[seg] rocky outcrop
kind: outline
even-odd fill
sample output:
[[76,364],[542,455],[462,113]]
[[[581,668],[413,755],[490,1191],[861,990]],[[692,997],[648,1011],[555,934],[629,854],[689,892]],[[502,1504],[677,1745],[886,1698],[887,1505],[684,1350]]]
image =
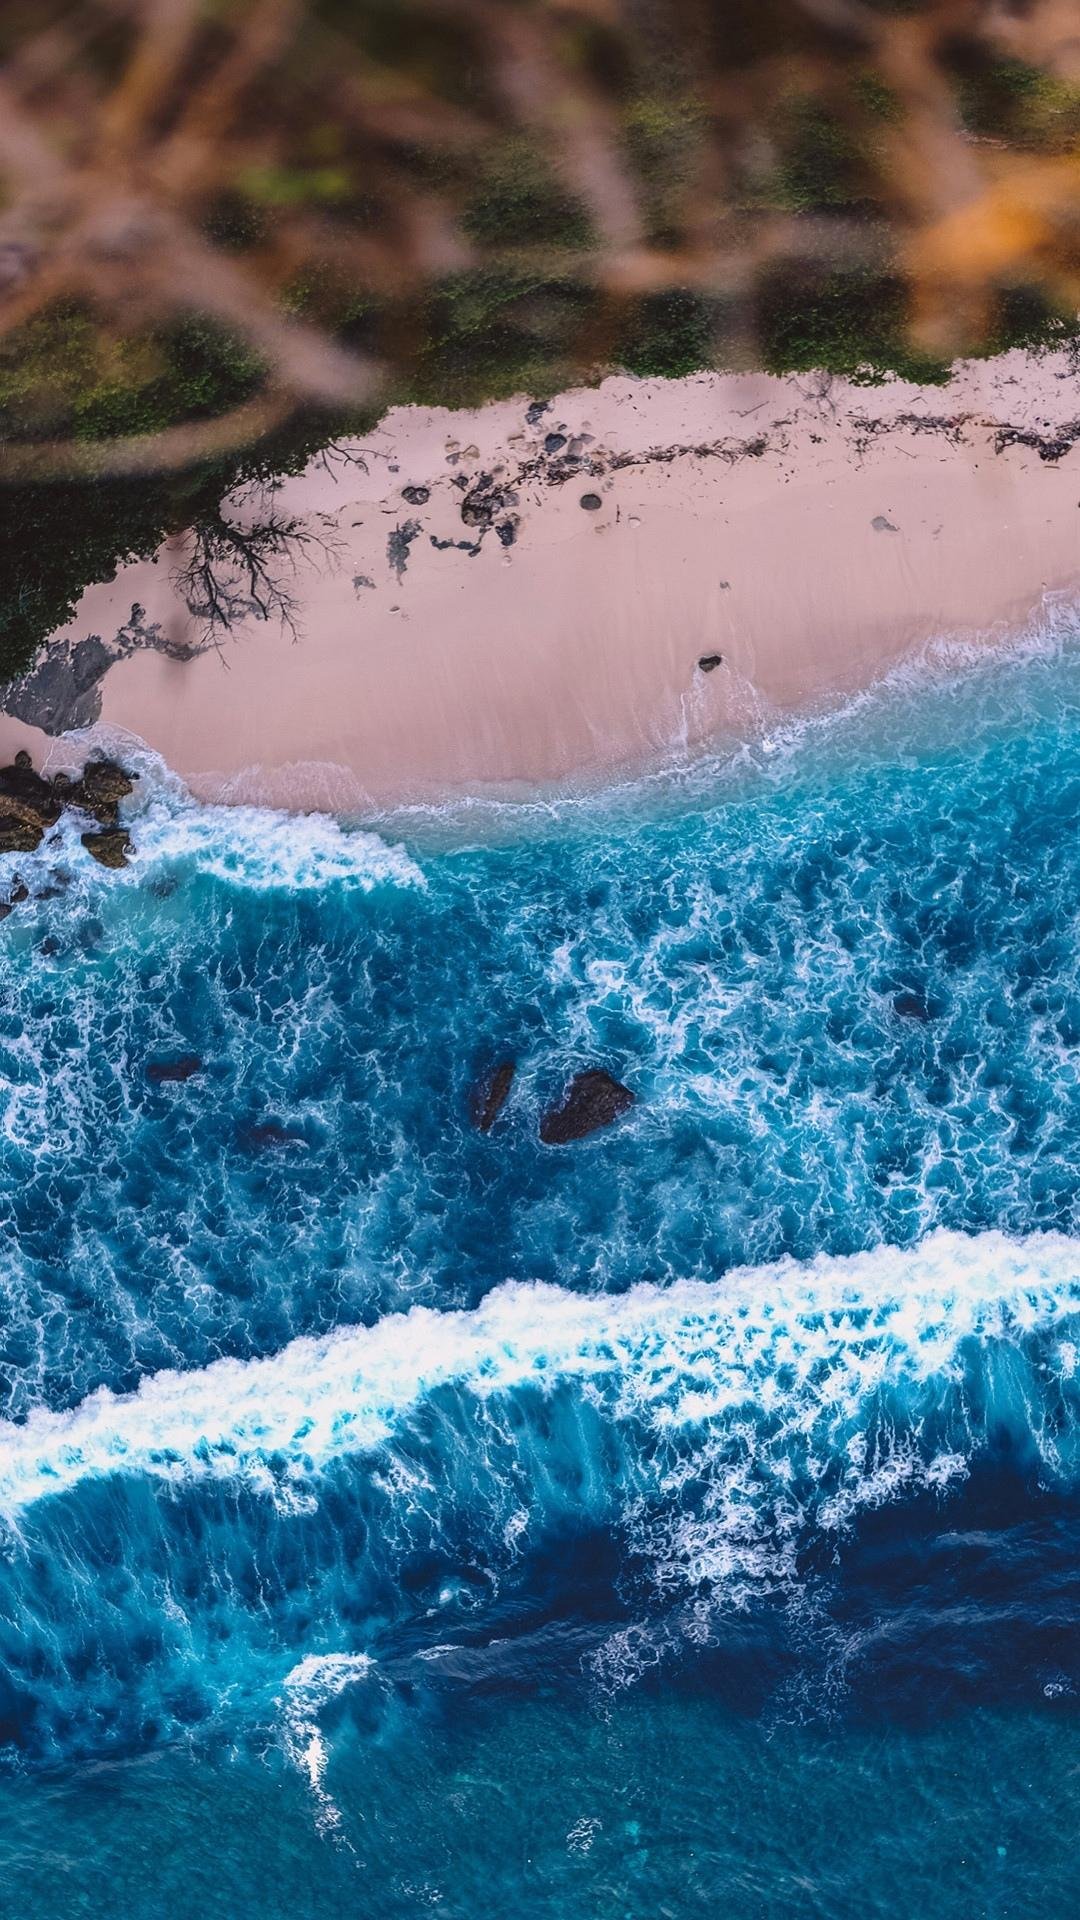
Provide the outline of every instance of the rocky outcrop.
[[[89,852],[105,866],[116,867],[127,865],[128,833],[119,827],[119,802],[133,791],[133,778],[115,762],[100,757],[89,760],[77,780],[61,772],[51,779],[35,771],[29,753],[21,750],[10,765],[0,768],[0,852],[33,853],[68,808],[95,818],[101,830],[84,834],[82,839]],[[4,904],[9,907],[27,894],[21,883]]]
[[118,823],[118,803],[133,792],[133,779],[119,766],[109,760],[92,760],[87,761],[80,778],[69,786],[65,784],[67,803],[95,817],[103,827],[115,828]]
[[474,1124],[480,1132],[486,1134],[491,1130],[508,1097],[515,1074],[515,1065],[513,1061],[506,1060],[501,1062],[482,1077],[473,1088],[470,1095],[470,1110]]
[[106,868],[117,869],[128,866],[128,854],[130,846],[130,836],[125,828],[107,828],[99,831],[91,831],[81,835],[82,844],[97,862]]
[[634,1104],[636,1095],[601,1068],[578,1073],[571,1082],[558,1106],[552,1108],[543,1117],[540,1124],[540,1138],[546,1145],[561,1145],[577,1140],[612,1123]]

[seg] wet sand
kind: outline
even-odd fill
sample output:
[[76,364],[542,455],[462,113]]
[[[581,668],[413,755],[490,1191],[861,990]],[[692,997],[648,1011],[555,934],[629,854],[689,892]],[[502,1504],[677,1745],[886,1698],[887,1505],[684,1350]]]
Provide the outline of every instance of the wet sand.
[[[275,495],[278,512],[299,518],[314,540],[285,581],[295,596],[295,634],[273,621],[242,618],[220,646],[180,659],[203,631],[175,584],[184,543],[84,594],[73,624],[52,642],[50,691],[33,675],[13,696],[25,719],[97,721],[109,740],[133,734],[159,752],[201,798],[362,811],[461,794],[590,783],[766,728],[793,709],[850,694],[941,635],[986,644],[1033,617],[1047,594],[1080,588],[1080,377],[1067,352],[962,364],[947,387],[859,386],[825,378],[703,374],[675,382],[615,379],[561,396],[540,414],[522,398],[469,413],[398,408],[345,459],[316,463]],[[0,719],[0,753],[27,744],[60,765],[85,734],[52,747],[31,725]],[[122,655],[72,703],[56,693],[56,661],[85,682],[87,661]]]

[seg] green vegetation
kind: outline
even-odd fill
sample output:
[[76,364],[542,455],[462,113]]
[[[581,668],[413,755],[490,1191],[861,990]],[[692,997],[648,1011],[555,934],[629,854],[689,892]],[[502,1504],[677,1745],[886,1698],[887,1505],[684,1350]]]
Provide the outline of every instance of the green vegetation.
[[719,304],[690,291],[677,289],[644,297],[634,306],[619,338],[615,360],[628,371],[642,377],[680,377],[714,364],[714,345],[722,313]]
[[887,271],[855,270],[818,273],[809,264],[787,263],[767,277],[758,301],[757,326],[764,365],[772,372],[819,369],[875,384],[891,373],[925,384],[947,380],[949,367],[911,348],[907,325],[907,288],[899,275]]
[[864,148],[849,124],[819,103],[804,99],[796,101],[785,116],[783,156],[773,194],[776,203],[797,213],[855,208],[871,197],[871,183]]
[[170,533],[215,520],[224,497],[240,484],[297,471],[331,438],[334,428],[327,420],[311,417],[267,438],[258,448],[170,475],[84,482],[57,482],[3,489],[0,520],[0,682],[26,670],[44,637],[70,620],[82,591],[90,584],[113,579],[118,568],[129,560],[150,558]]
[[86,308],[68,304],[53,307],[0,342],[0,440],[25,443],[53,439],[97,440],[157,432],[178,422],[210,418],[254,396],[264,375],[258,361],[220,328],[195,318],[176,321],[166,328],[120,339],[106,332]]
[[534,145],[523,136],[513,136],[498,144],[485,158],[463,211],[462,228],[471,238],[492,247],[522,249],[539,244],[573,250],[588,245],[592,237],[589,219],[580,202],[564,191]]
[[984,138],[993,138],[1023,150],[1048,154],[1074,152],[1080,145],[1080,89],[1055,76],[1015,59],[988,59],[978,48],[962,48],[955,57],[957,97],[964,123],[972,133]]

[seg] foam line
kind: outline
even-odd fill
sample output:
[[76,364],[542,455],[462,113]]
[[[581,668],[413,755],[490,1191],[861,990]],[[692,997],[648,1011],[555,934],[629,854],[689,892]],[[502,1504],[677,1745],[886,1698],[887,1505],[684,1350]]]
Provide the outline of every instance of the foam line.
[[[621,1296],[585,1295],[542,1284],[511,1283],[497,1288],[473,1311],[438,1312],[424,1307],[317,1339],[297,1338],[270,1359],[218,1361],[196,1372],[159,1372],[126,1397],[101,1389],[68,1412],[36,1410],[23,1425],[0,1424],[0,1506],[10,1513],[96,1476],[130,1472],[169,1481],[240,1477],[269,1491],[307,1478],[340,1456],[381,1448],[412,1407],[451,1386],[483,1403],[531,1388],[548,1394],[565,1387],[603,1404],[613,1420],[640,1420],[653,1429],[726,1428],[760,1419],[769,1430],[772,1455],[788,1440],[800,1445],[814,1432],[831,1442],[842,1436],[853,1471],[859,1472],[857,1429],[869,1401],[957,1374],[965,1342],[1020,1344],[1031,1334],[1059,1339],[1041,1370],[1066,1383],[1077,1361],[1067,1322],[1080,1311],[1080,1242],[1054,1234],[1012,1240],[996,1232],[973,1237],[941,1232],[908,1251],[885,1247],[859,1256],[736,1271],[719,1282],[636,1287]],[[928,1463],[928,1477],[949,1477],[950,1462]]]

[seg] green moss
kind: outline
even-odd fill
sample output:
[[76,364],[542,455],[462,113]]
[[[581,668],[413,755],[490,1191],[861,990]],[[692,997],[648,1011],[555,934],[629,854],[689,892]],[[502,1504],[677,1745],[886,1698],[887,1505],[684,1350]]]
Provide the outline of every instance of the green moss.
[[337,164],[316,166],[290,166],[272,165],[252,166],[241,171],[236,183],[239,193],[256,206],[281,209],[317,205],[332,205],[346,203],[354,194],[354,182],[347,166]]
[[907,289],[899,275],[885,271],[836,271],[821,275],[794,262],[767,275],[757,291],[757,327],[765,367],[772,372],[824,370],[874,384],[891,374],[922,383],[943,383],[949,376],[948,366],[911,348],[908,339]]
[[783,153],[775,188],[776,203],[793,211],[821,211],[853,208],[869,198],[865,155],[853,130],[825,106],[813,100],[800,100],[786,113],[780,135]]
[[1075,314],[1054,306],[1039,287],[1022,283],[1001,287],[995,295],[985,350],[992,354],[1015,348],[1034,349],[1059,346],[1080,338],[1080,325]]
[[717,319],[717,305],[691,290],[679,289],[644,297],[636,303],[616,346],[615,361],[632,373],[644,377],[678,377],[712,365],[712,348]]
[[699,160],[708,131],[708,119],[704,107],[686,90],[676,96],[669,93],[641,95],[629,102],[623,113],[623,148],[638,184],[640,197],[654,242],[662,245],[666,239],[677,240],[677,223],[688,190],[696,178]]
[[958,104],[966,127],[976,135],[1001,139],[1012,145],[1035,152],[1064,152],[1075,148],[1080,140],[1080,89],[1043,70],[1014,59],[990,60],[981,49],[961,47],[954,55]]
[[193,317],[130,339],[117,339],[104,331],[90,312],[78,307],[60,305],[0,342],[0,438],[26,442],[54,438],[98,439],[159,431],[177,422],[206,418],[227,410],[253,395],[260,383],[263,371],[248,350],[214,324]]
[[852,95],[858,106],[874,121],[895,125],[903,119],[903,104],[899,96],[878,73],[869,69],[854,76],[852,83]]
[[580,202],[565,191],[541,157],[534,144],[521,136],[502,142],[484,158],[462,216],[463,229],[472,239],[501,249],[553,244],[573,250],[587,246],[593,238],[588,217]]

